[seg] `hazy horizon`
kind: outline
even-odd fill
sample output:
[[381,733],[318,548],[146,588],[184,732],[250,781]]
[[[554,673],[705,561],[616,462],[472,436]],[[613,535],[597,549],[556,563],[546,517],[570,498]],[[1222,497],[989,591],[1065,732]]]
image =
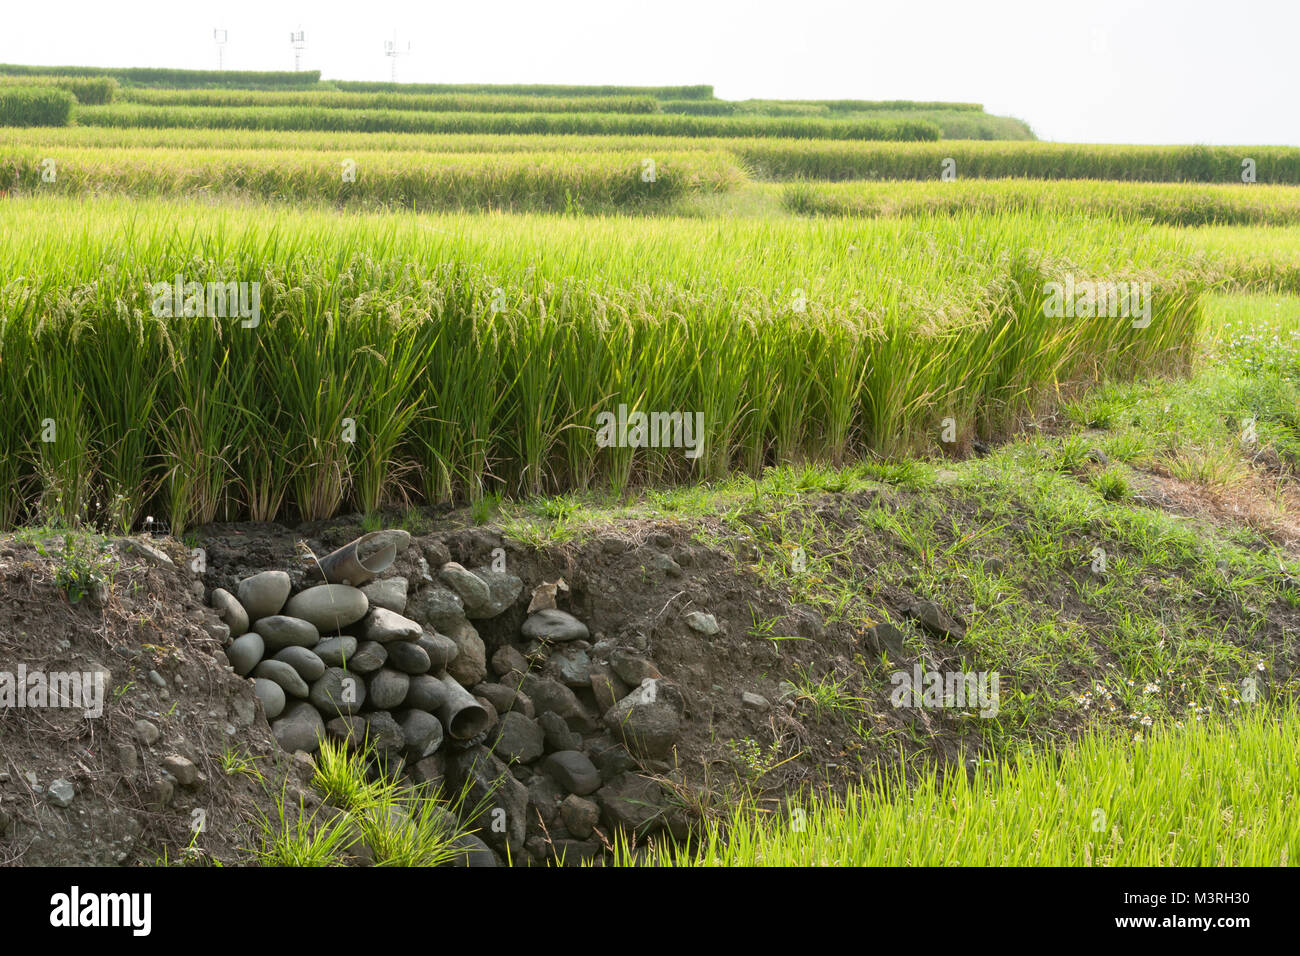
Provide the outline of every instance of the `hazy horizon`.
[[291,30],[306,31],[303,70],[321,70],[324,79],[388,80],[391,62],[383,46],[394,35],[411,50],[397,62],[401,82],[656,85],[711,83],[720,98],[957,100],[982,103],[990,113],[1023,118],[1041,139],[1080,142],[1300,145],[1300,113],[1290,101],[1300,84],[1294,45],[1300,36],[1300,4],[1276,0],[1251,6],[1251,17],[1226,15],[1220,5],[1129,0],[1057,4],[1049,9],[1028,0],[1004,0],[982,7],[946,0],[900,9],[885,3],[814,0],[799,7],[797,21],[787,8],[730,2],[698,3],[665,0],[651,7],[611,6],[586,0],[537,6],[510,0],[441,8],[376,0],[363,6],[335,0],[312,4],[234,1],[185,10],[154,0],[111,7],[74,0],[53,18],[47,8],[26,4],[10,9],[0,43],[0,63],[215,69],[219,60],[212,29],[226,29],[225,69],[292,70]]

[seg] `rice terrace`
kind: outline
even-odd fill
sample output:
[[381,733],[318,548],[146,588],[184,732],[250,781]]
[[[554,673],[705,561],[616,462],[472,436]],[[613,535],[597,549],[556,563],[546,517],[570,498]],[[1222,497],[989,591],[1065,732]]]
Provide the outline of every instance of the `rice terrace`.
[[[223,63],[221,69],[0,64],[0,855],[5,866],[1276,867],[1300,862],[1300,146],[1054,142],[948,81],[956,100],[896,99],[898,83],[836,81],[844,99],[723,97],[712,85],[604,85],[492,67],[449,75],[392,40],[390,81],[333,79],[285,65],[287,43],[276,59]],[[390,71],[370,39],[357,73]],[[711,78],[706,59],[659,74]]]

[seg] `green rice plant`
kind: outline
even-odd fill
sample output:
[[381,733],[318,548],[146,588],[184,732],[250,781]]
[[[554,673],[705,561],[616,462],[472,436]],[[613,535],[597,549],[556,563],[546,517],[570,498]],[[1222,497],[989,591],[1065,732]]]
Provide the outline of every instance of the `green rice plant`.
[[[1105,730],[1094,730],[1058,753],[1037,748],[994,759],[970,759],[970,773],[922,769],[910,783],[899,770],[882,772],[843,799],[812,798],[775,813],[747,803],[735,808],[727,820],[707,823],[697,849],[656,843],[648,862],[677,866],[1284,866],[1294,862],[1300,848],[1292,794],[1300,760],[1291,742],[1300,725],[1295,709],[1276,712],[1259,705],[1233,720],[1189,721],[1157,725],[1132,742]],[[617,865],[645,865],[620,846],[614,854]]]
[[593,113],[653,113],[658,111],[658,102],[651,96],[556,97],[480,94],[416,94],[396,92],[351,92],[320,90],[182,89],[158,89],[138,87],[125,90],[118,101],[160,106],[214,107],[309,107],[362,110],[411,110],[424,112]]
[[1300,189],[1290,186],[1233,183],[1210,185],[1179,183],[1098,182],[1085,180],[969,179],[921,184],[893,182],[792,183],[782,188],[781,201],[792,212],[803,215],[895,216],[1052,210],[1067,215],[1085,215],[1181,226],[1224,224],[1284,225],[1300,222]]
[[77,103],[92,105],[103,105],[113,101],[119,89],[118,81],[110,77],[34,76],[0,76],[0,88],[17,86],[32,87],[52,87],[72,93]]
[[633,134],[699,137],[779,137],[805,139],[918,141],[937,140],[941,131],[931,122],[903,119],[844,120],[796,117],[705,117],[648,113],[432,112],[398,109],[351,110],[316,107],[260,107],[150,106],[139,102],[80,107],[75,118],[81,125],[110,126],[343,131],[366,132],[530,134],[571,134],[590,135]]
[[[1133,226],[1023,214],[898,220],[734,221],[725,228],[699,220],[458,215],[399,217],[290,210],[266,222],[262,208],[50,196],[13,198],[0,208],[0,274],[16,277],[0,288],[3,399],[26,414],[0,438],[19,451],[18,490],[5,508],[13,517],[41,509],[124,524],[147,507],[180,530],[218,518],[328,517],[346,506],[373,513],[381,504],[482,497],[487,492],[529,495],[713,479],[786,461],[841,461],[865,452],[891,457],[935,445],[948,418],[962,438],[1008,430],[1091,382],[1186,370],[1200,336],[1202,280],[1188,268],[1186,247]],[[1151,322],[1046,316],[1046,284],[1064,275],[1150,282]],[[153,283],[179,275],[202,283],[257,282],[261,322],[245,324],[238,316],[155,317],[149,293]],[[703,431],[689,449],[682,434],[665,443],[597,442],[597,415],[625,412],[700,417]],[[40,443],[38,425],[55,418],[65,445]]]
[[76,99],[70,92],[50,86],[18,86],[0,85],[0,125],[19,127],[48,126],[68,126]]
[[709,85],[665,86],[560,85],[548,84],[453,84],[405,83],[374,81],[336,81],[334,85],[342,91],[385,92],[409,94],[493,95],[500,96],[557,97],[591,97],[648,96],[658,99],[710,99],[713,95],[713,87]]
[[0,76],[43,77],[47,76],[68,77],[112,77],[131,85],[156,85],[170,87],[235,86],[253,85],[270,86],[314,86],[320,82],[320,71],[275,71],[193,70],[166,68],[111,68],[103,67],[0,64]]

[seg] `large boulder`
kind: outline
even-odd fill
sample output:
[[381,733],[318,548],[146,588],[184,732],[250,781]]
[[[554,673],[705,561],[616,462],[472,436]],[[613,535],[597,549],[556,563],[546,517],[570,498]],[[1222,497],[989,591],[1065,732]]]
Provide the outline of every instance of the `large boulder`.
[[404,701],[408,693],[410,681],[409,675],[394,669],[385,667],[367,677],[366,681],[367,701],[372,708],[381,709],[390,709],[400,706]]
[[307,698],[309,690],[307,684],[291,665],[283,661],[268,659],[259,663],[252,673],[255,678],[270,680],[280,685],[285,693],[299,699]]
[[271,570],[250,576],[239,582],[236,589],[236,596],[252,620],[272,616],[279,613],[289,596],[291,588],[290,576],[285,571]]
[[251,619],[246,610],[231,593],[218,587],[212,592],[211,603],[223,622],[229,626],[232,634],[242,634],[248,631]]
[[335,584],[322,584],[307,588],[292,596],[285,605],[284,612],[288,616],[300,618],[309,622],[322,632],[333,632],[361,620],[369,608],[368,600],[363,592],[351,586]]
[[339,667],[350,665],[351,659],[358,647],[358,642],[356,638],[348,635],[324,638],[311,650],[328,666]]
[[283,749],[290,752],[301,751],[311,753],[318,749],[320,743],[326,736],[325,724],[315,707],[305,702],[295,702],[286,707],[281,717],[271,723],[271,729],[277,741]]
[[286,663],[292,667],[305,682],[310,683],[320,678],[324,673],[326,665],[322,658],[312,651],[304,647],[292,646],[279,651],[274,657],[275,661]]
[[542,756],[544,736],[541,726],[519,713],[511,711],[501,715],[495,739],[489,738],[490,747],[493,753],[505,761],[526,764]]
[[660,784],[653,779],[634,773],[623,773],[596,792],[596,801],[601,807],[605,820],[611,827],[620,828],[641,837],[662,825],[665,805],[664,793]]
[[362,678],[341,668],[330,667],[309,689],[309,698],[312,704],[328,717],[354,714],[360,711],[366,699],[366,687]]
[[590,636],[587,626],[571,614],[558,609],[551,608],[535,611],[523,622],[522,633],[525,637],[551,643],[586,639]]
[[604,716],[604,723],[609,730],[620,737],[632,751],[646,757],[659,758],[668,756],[681,732],[684,702],[680,692],[675,685],[664,679],[646,681],[608,710]]
[[415,641],[421,636],[422,628],[420,624],[400,614],[384,608],[372,608],[367,614],[364,620],[365,638],[384,644],[397,641]]
[[426,629],[446,633],[466,619],[462,600],[454,591],[442,586],[424,587],[408,599],[406,610],[406,616],[424,625]]
[[449,675],[463,686],[470,687],[482,682],[487,672],[485,645],[475,628],[467,621],[463,621],[448,631],[447,635],[454,643],[458,652],[445,669]]
[[482,837],[503,855],[508,851],[516,859],[522,858],[527,827],[528,789],[510,773],[505,764],[484,747],[476,746],[463,750],[451,750],[447,755],[447,778],[449,792],[466,795],[461,805],[466,816],[461,823],[477,826]]
[[502,613],[515,603],[523,589],[523,582],[518,576],[503,570],[495,570],[486,566],[473,569],[473,574],[486,584],[489,592],[489,598],[485,604],[477,605],[472,609],[466,603],[466,614],[472,619],[484,619],[494,617]]
[[247,676],[264,656],[265,648],[263,638],[258,634],[251,632],[237,637],[225,650],[228,659],[236,674],[242,677]]
[[405,612],[408,596],[408,579],[399,575],[370,582],[361,588],[372,608],[382,608],[401,615]]
[[314,647],[320,641],[320,634],[316,626],[305,620],[291,616],[275,615],[255,620],[251,629],[264,639],[266,653],[273,654],[288,646]]
[[599,772],[589,758],[578,750],[555,752],[546,757],[540,766],[541,770],[566,792],[583,796],[593,793],[601,787],[601,778]]

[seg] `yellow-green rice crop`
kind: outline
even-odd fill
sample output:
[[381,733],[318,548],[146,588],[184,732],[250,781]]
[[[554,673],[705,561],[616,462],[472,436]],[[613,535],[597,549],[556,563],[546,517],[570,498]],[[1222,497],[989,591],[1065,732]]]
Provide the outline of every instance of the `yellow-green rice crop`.
[[[177,528],[227,515],[324,517],[346,504],[368,510],[387,498],[477,494],[486,488],[535,494],[598,483],[693,481],[790,458],[841,459],[868,450],[897,453],[937,444],[940,420],[952,417],[963,435],[1006,429],[1063,390],[1103,377],[1185,368],[1201,324],[1197,279],[1177,270],[1178,246],[1116,224],[1017,216],[887,220],[703,222],[696,220],[484,215],[382,216],[52,197],[8,200],[0,208],[0,368],[0,458],[10,464],[0,516],[10,522],[53,510],[62,518],[128,521],[150,503]],[[1047,282],[1065,275],[1151,282],[1152,320],[1051,318],[1043,314]],[[634,410],[702,413],[705,435],[698,459],[677,448],[600,447],[593,438],[597,415],[623,404]],[[154,316],[152,286],[179,276],[186,282],[259,282],[261,324],[246,328],[239,318]],[[41,441],[47,421],[67,443]]]

